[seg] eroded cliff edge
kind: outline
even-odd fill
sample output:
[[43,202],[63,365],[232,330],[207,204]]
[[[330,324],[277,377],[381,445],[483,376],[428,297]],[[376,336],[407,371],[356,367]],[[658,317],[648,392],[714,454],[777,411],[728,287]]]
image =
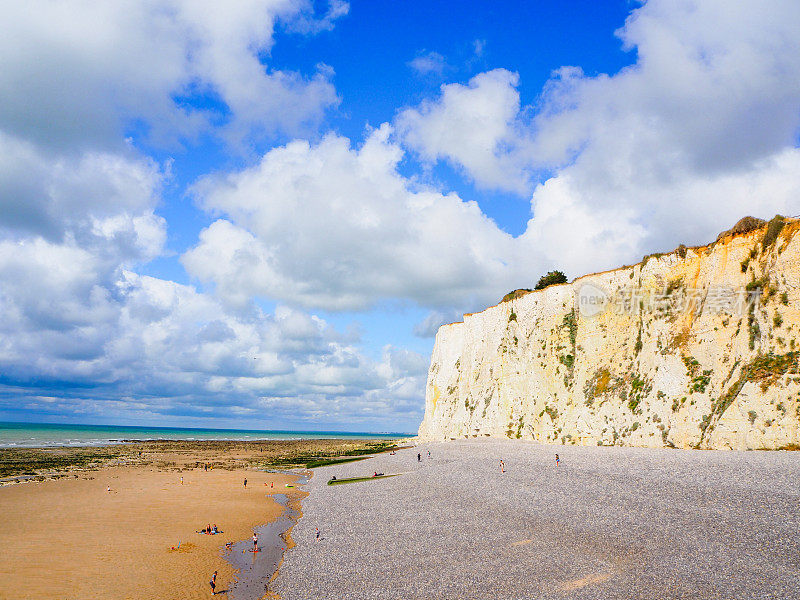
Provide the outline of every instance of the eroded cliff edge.
[[778,219],[743,234],[734,229],[710,245],[650,257],[635,265],[580,278],[572,282],[517,296],[479,313],[465,315],[463,322],[442,326],[437,334],[428,375],[425,416],[419,430],[420,438],[438,440],[489,436],[528,439],[563,444],[696,448],[771,449],[794,447],[800,444],[800,289],[800,222],[796,219]]

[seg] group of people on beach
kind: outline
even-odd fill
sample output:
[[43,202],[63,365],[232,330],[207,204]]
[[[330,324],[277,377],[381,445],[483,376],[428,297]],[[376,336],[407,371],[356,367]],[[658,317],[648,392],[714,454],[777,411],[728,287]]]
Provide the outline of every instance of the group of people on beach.
[[[212,595],[216,595],[216,581],[218,573],[215,570],[209,582],[212,591]],[[255,531],[252,538],[253,542],[253,548],[252,552],[258,552],[261,550],[258,546],[258,535]],[[233,547],[233,542],[229,542],[225,544],[225,548],[230,551]],[[221,533],[216,530],[216,524],[213,528],[213,533]],[[205,530],[199,533],[207,533]],[[219,593],[223,593],[222,591]]]
[[[211,524],[197,533],[215,534],[220,532],[215,524],[212,528]],[[212,575],[210,582],[209,582],[213,595],[217,595],[216,588],[217,570]],[[255,531],[252,536],[253,546],[252,552],[259,552],[258,539],[258,535]],[[315,540],[320,541],[320,529],[315,527]],[[505,465],[504,460],[500,459],[500,465],[501,473],[505,473]],[[560,458],[558,454],[555,454],[555,463],[557,468],[560,464]],[[422,452],[417,454],[418,463],[422,461]],[[377,477],[384,474],[375,471],[373,477]],[[232,549],[232,542],[225,545],[228,550]],[[426,457],[432,458],[429,449]],[[245,489],[247,485],[247,479],[243,481]],[[394,450],[389,455],[395,455]],[[208,470],[208,464],[205,469]]]
[[215,535],[221,533],[222,533],[218,528],[215,523],[212,528],[211,524],[208,524],[207,526],[197,532],[201,534]]
[[[220,532],[215,524],[212,528],[210,524],[198,533],[215,534]],[[217,595],[216,586],[217,571],[215,571],[212,576],[209,582],[213,595]],[[252,536],[253,546],[252,552],[259,552],[258,539],[258,535],[255,531]],[[315,527],[315,541],[319,541],[321,536],[319,528]],[[500,465],[501,473],[505,473],[505,464],[504,460],[500,459]],[[555,461],[557,468],[560,464],[560,458],[558,454],[555,454]],[[422,452],[417,454],[418,463],[422,461]],[[373,478],[384,475],[375,470]],[[228,550],[232,549],[232,543],[227,543],[226,547]],[[430,450],[427,450],[427,457],[432,459]],[[246,477],[243,482],[245,489],[247,485]],[[394,450],[389,455],[395,455]],[[206,471],[208,467],[206,464]]]

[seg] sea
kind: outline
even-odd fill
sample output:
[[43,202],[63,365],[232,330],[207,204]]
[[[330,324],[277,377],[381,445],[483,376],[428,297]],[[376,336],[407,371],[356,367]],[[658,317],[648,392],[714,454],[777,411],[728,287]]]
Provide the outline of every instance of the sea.
[[105,446],[122,443],[126,441],[167,439],[172,440],[237,440],[241,441],[272,440],[332,439],[395,439],[414,435],[406,433],[382,433],[327,431],[261,430],[216,429],[96,425],[0,422],[0,448]]

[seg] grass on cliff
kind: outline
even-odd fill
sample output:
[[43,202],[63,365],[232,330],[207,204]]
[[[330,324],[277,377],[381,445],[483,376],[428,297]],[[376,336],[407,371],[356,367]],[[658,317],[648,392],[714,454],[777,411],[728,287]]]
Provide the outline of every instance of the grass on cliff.
[[516,299],[521,297],[532,291],[531,289],[527,288],[517,289],[512,291],[508,293],[502,298],[501,303]]
[[[800,373],[800,352],[794,351],[782,355],[768,354],[758,356],[748,364],[743,366],[738,379],[712,404],[711,413],[702,433],[705,434],[707,430],[713,429],[712,417],[716,417],[717,422],[738,396],[745,384],[749,382],[759,382],[763,394],[768,388],[779,380],[783,375]],[[752,425],[755,421],[757,414],[752,410],[747,414]]]
[[779,215],[774,216],[769,222],[766,231],[762,240],[762,247],[765,249],[773,244],[777,239],[785,224],[785,218]]
[[762,392],[765,392],[768,387],[773,384],[781,377],[787,374],[798,374],[800,371],[800,352],[794,351],[782,355],[768,354],[759,356],[754,359],[748,369],[748,380],[761,383]]

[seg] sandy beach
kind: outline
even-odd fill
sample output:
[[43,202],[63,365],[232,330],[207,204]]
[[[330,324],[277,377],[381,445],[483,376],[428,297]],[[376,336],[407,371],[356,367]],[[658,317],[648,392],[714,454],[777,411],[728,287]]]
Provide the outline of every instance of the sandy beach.
[[[92,473],[89,478],[65,479],[0,488],[0,508],[6,524],[0,532],[0,544],[11,551],[4,552],[4,598],[205,598],[210,595],[209,578],[218,569],[218,589],[228,589],[234,570],[220,555],[225,542],[250,538],[254,525],[266,523],[281,515],[282,509],[268,494],[285,491],[284,485],[293,477],[236,470],[161,472],[135,468],[112,468]],[[209,523],[218,525],[225,533],[211,536],[194,533]],[[243,486],[244,477],[248,478],[247,490]],[[274,483],[275,489],[263,484]]]
[[[110,461],[121,464],[98,469],[67,471],[63,478],[0,486],[0,510],[4,524],[0,531],[0,545],[3,549],[1,599],[149,599],[208,598],[212,593],[208,582],[213,572],[218,570],[217,591],[229,589],[235,575],[233,566],[223,557],[224,543],[250,540],[254,527],[275,521],[285,510],[271,496],[278,493],[295,506],[304,493],[297,488],[284,487],[298,478],[293,475],[260,472],[246,466],[261,458],[354,447],[357,443],[300,442],[241,445],[218,443],[143,445],[104,450]],[[202,535],[195,532],[209,524],[216,524],[223,533],[218,535]],[[195,466],[198,460],[215,464],[216,468],[207,470]]]
[[[800,599],[800,454],[796,452],[735,452],[658,450],[641,448],[556,446],[508,440],[467,440],[423,446],[359,462],[316,469],[303,504],[304,515],[292,532],[297,545],[287,553],[275,587],[284,600],[327,599],[534,599],[767,599]],[[328,486],[328,479],[371,475],[375,472],[403,474],[386,479]],[[321,541],[315,541],[315,526],[321,530]],[[560,454],[561,466],[555,467],[555,452]],[[499,459],[505,460],[506,473],[501,473]]]

